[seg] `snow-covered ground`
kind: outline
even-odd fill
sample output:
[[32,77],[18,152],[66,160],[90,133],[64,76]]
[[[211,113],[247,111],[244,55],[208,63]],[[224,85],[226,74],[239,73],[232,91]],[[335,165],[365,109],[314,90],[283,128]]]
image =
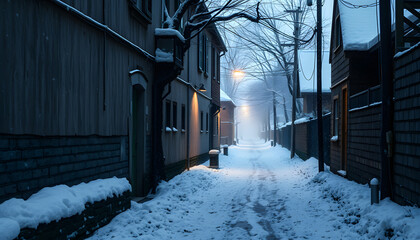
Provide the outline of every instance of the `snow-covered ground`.
[[108,225],[97,231],[90,239],[263,239],[420,239],[420,212],[418,208],[400,206],[388,200],[383,201],[377,205],[370,206],[370,190],[367,185],[360,185],[328,172],[317,174],[317,159],[302,160],[298,158],[290,159],[289,151],[280,147],[272,148],[265,144],[256,145],[250,144],[229,148],[229,157],[220,155],[220,169],[216,170],[207,168],[208,162],[202,166],[198,166],[160,185],[154,199],[143,204],[133,203],[131,209],[119,215]]

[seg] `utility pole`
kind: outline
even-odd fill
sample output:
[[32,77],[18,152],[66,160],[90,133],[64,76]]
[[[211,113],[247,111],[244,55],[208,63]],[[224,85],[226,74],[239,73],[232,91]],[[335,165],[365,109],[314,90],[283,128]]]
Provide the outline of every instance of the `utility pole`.
[[296,119],[296,102],[297,94],[298,66],[298,48],[299,44],[300,26],[299,22],[300,22],[299,18],[302,11],[299,6],[296,10],[286,10],[286,12],[293,13],[295,14],[294,25],[294,60],[293,64],[294,64],[293,90],[292,111],[291,135],[291,158],[293,158],[295,154],[295,125],[294,123]]
[[391,167],[392,149],[391,151],[392,143],[392,108],[393,90],[392,71],[393,67],[392,62],[393,58],[392,55],[391,32],[391,12],[389,0],[379,0],[380,20],[380,59],[382,93],[381,130],[381,140],[380,144],[381,156],[381,199],[391,196],[392,191],[391,186]]
[[323,132],[322,109],[322,43],[322,0],[317,0],[317,26],[316,30],[317,38],[316,44],[317,50],[317,114],[318,136],[318,164],[319,172],[324,171],[324,160],[323,137]]
[[286,107],[286,105],[285,101],[286,103],[285,98],[283,94],[282,98],[283,96],[283,106],[285,118],[285,122],[287,123],[289,121]]
[[277,134],[277,120],[276,107],[275,103],[276,105],[275,95],[274,91],[272,92],[273,96],[273,118],[274,130],[273,134],[274,146],[273,144],[274,148],[276,146]]

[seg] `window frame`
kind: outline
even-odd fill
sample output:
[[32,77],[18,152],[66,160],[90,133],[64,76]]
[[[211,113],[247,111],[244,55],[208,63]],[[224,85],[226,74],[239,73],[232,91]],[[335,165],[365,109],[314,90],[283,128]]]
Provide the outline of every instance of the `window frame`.
[[209,130],[209,114],[207,111],[206,116],[206,131],[208,134]]
[[181,130],[184,131],[186,130],[186,106],[187,105],[183,104],[181,106]]
[[203,133],[204,129],[204,120],[203,122],[204,115],[203,111],[200,111],[200,132]]
[[334,21],[335,21],[334,24],[334,52],[335,52],[339,49],[342,44],[342,33],[341,28],[340,15],[337,15]]
[[143,23],[151,24],[152,20],[153,2],[152,0],[128,0],[132,3],[130,5],[133,11],[131,11],[133,17]]
[[167,127],[171,128],[171,102],[170,100],[166,100],[165,107],[165,127]]
[[173,101],[172,104],[172,128],[178,129],[177,128],[177,116],[178,118],[177,113],[177,102]]
[[338,103],[339,105],[339,99],[338,95],[333,98],[333,130],[332,135],[338,137],[339,132],[339,128],[338,130],[340,116],[339,115],[339,108]]

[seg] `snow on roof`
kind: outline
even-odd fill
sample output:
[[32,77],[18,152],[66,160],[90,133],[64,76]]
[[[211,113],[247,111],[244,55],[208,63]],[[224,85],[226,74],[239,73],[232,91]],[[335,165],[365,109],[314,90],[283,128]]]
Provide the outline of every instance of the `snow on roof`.
[[[344,50],[348,50],[363,51],[367,50],[374,46],[378,42],[378,38],[379,31],[378,27],[379,23],[379,16],[377,19],[377,12],[379,15],[379,7],[376,7],[376,0],[348,0],[344,3],[339,0],[338,2],[343,40],[343,44]],[[351,8],[348,3],[355,5],[373,5],[373,7],[369,7]]]
[[236,105],[232,99],[222,90],[220,90],[220,101],[228,102],[232,102],[236,107]]
[[[316,50],[299,50],[299,72],[300,86],[301,92],[312,92],[317,90],[316,82]],[[331,66],[328,59],[329,53],[324,50],[322,58],[322,92],[330,92],[331,82]]]
[[[379,9],[379,5],[376,0],[338,0],[338,6],[339,8],[343,45],[344,50],[349,51],[364,51],[368,50],[377,44],[379,40],[380,28]],[[394,31],[395,27],[395,0],[390,0],[392,14],[391,15],[391,30]],[[408,12],[409,13],[404,13],[405,17],[412,19],[412,14]],[[355,8],[350,6],[352,5],[357,7]]]

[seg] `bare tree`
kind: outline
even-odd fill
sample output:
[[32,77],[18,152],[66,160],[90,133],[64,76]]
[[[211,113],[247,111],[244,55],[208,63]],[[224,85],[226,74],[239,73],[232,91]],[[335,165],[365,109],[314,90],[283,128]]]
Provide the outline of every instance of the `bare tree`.
[[[183,32],[179,33],[184,37],[184,45],[183,47],[184,53],[189,49],[191,40],[207,27],[209,27],[218,22],[234,20],[234,19],[243,18],[255,23],[259,23],[261,18],[259,9],[260,5],[259,1],[255,6],[255,9],[240,9],[248,0],[227,0],[219,3],[213,9],[208,10],[207,6],[217,1],[203,0],[184,0],[176,10],[172,16],[169,15],[169,11],[165,8],[165,19],[163,27],[174,31],[178,31],[182,25]],[[158,182],[165,177],[164,170],[164,160],[162,140],[163,102],[163,95],[165,87],[173,81],[180,74],[182,69],[176,66],[172,63],[158,63],[159,71],[156,71],[156,78],[153,83],[152,92],[152,118],[153,122],[152,129],[152,147],[153,157],[151,167],[152,169],[151,180],[153,187],[153,192],[155,192]]]

